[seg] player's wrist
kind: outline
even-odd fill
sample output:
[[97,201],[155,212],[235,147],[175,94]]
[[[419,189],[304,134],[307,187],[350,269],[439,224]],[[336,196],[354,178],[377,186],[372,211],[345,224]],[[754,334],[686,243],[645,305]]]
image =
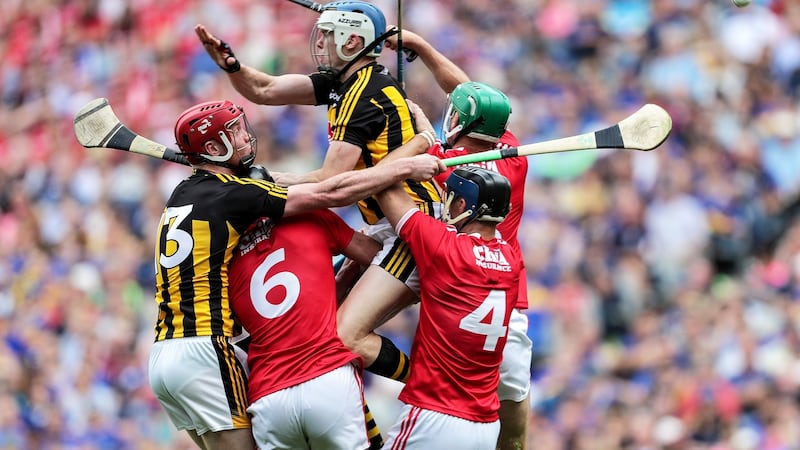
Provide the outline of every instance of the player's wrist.
[[[218,64],[222,70],[228,73],[233,73],[237,72],[241,69],[241,65],[238,59],[235,55],[232,49],[229,44],[224,41],[220,41],[220,45],[223,51],[223,64]],[[232,59],[232,62],[228,62]]]
[[239,60],[234,57],[233,58],[233,63],[229,63],[227,60],[231,58],[231,57],[227,58],[226,57],[226,67],[222,69],[228,73],[233,73],[237,72],[241,69],[241,65],[239,61]]
[[436,139],[435,135],[433,131],[429,129],[426,129],[421,131],[416,135],[423,137],[426,141],[428,145],[428,148],[432,147],[435,143]]

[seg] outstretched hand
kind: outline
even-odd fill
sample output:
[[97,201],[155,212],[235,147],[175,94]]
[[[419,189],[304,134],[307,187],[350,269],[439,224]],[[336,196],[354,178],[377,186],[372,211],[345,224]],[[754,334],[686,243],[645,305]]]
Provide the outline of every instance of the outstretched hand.
[[201,24],[195,25],[195,31],[200,41],[203,45],[206,51],[215,63],[221,68],[227,72],[232,73],[240,70],[240,64],[229,45],[223,41],[217,38],[212,34]]

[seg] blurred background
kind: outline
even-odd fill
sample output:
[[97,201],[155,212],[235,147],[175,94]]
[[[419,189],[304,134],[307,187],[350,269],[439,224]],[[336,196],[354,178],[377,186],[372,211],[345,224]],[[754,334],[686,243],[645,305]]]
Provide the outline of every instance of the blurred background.
[[[591,131],[613,124],[650,101],[668,109],[674,121],[672,136],[653,152],[589,151],[531,157],[524,218],[520,234],[528,269],[530,334],[533,343],[530,449],[800,449],[800,228],[795,223],[800,185],[800,4],[794,0],[758,0],[742,10],[723,0],[405,0],[402,25],[425,37],[475,79],[503,89],[513,101],[512,129],[524,144]],[[155,317],[153,263],[154,234],[166,197],[190,169],[115,150],[86,150],[76,143],[71,126],[75,111],[94,97],[107,97],[124,123],[141,134],[172,147],[174,121],[182,110],[195,103],[222,97],[242,103],[258,135],[258,162],[278,171],[306,171],[320,166],[327,143],[325,109],[306,106],[268,107],[249,104],[230,87],[227,77],[207,56],[191,28],[199,22],[230,43],[241,61],[272,73],[311,73],[308,40],[315,13],[285,1],[206,0],[3,0],[0,4],[0,414],[0,449],[191,449],[189,438],[175,432],[148,388],[146,370]],[[420,61],[405,64],[406,91],[436,121],[446,99]],[[367,396],[380,426],[388,432],[397,411],[397,383],[369,377]],[[390,321],[382,331],[408,350],[415,325],[414,308]],[[396,2],[374,1],[396,23]],[[386,49],[380,61],[396,73],[396,54]],[[338,210],[356,228],[362,223],[354,209]]]

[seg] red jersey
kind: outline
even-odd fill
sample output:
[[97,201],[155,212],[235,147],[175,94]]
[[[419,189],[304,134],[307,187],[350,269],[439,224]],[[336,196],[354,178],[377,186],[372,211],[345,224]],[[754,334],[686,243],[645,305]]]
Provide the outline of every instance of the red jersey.
[[351,241],[354,231],[333,212],[322,210],[280,219],[277,223],[268,219],[260,219],[243,235],[232,262],[230,276],[230,295],[233,311],[252,338],[248,353],[248,364],[250,368],[248,399],[251,403],[268,394],[313,379],[359,357],[344,346],[337,333],[335,283],[331,255],[340,254]]
[[[528,161],[526,157],[514,157],[503,159],[469,164],[497,172],[506,177],[510,182],[511,187],[510,210],[507,216],[497,227],[503,239],[513,246],[521,253],[520,245],[518,239],[518,232],[523,213],[524,203],[525,184],[528,168]],[[428,153],[443,159],[469,154],[465,148],[445,149],[438,143],[429,149]],[[525,275],[523,261],[523,271],[520,277],[519,295],[515,307],[519,309],[528,309],[527,277]],[[497,148],[519,147],[519,141],[510,131],[506,131],[497,144]],[[434,178],[440,186],[444,186],[445,181],[452,171],[459,166],[454,166],[435,176]]]
[[421,296],[419,320],[411,351],[413,366],[410,377],[398,398],[408,404],[477,422],[491,422],[498,419],[499,400],[497,394],[499,371],[510,315],[517,297],[521,260],[516,249],[501,239],[484,240],[477,235],[462,234],[420,211],[411,211],[403,217],[397,227],[399,236],[407,243],[417,264],[421,285]]

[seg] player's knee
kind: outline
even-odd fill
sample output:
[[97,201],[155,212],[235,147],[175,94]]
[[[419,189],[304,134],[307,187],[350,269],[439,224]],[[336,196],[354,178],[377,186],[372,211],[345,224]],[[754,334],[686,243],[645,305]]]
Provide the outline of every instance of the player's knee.
[[523,436],[526,434],[529,417],[529,409],[527,399],[521,402],[517,402],[510,400],[506,400],[500,401],[501,405],[498,412],[500,417],[501,427],[501,434],[508,436]]
[[220,449],[243,450],[251,450],[255,448],[255,441],[250,428],[240,429],[228,430],[217,432],[208,432],[202,435],[203,441],[206,449],[211,450]]
[[499,412],[501,427],[497,445],[497,450],[517,450],[524,449],[527,439],[529,415],[529,397],[520,402],[516,402],[512,400],[501,400]]
[[350,329],[340,324],[337,327],[337,331],[338,335],[346,347],[351,348],[351,350],[356,341],[354,334],[350,330]]
[[355,328],[345,321],[340,321],[337,325],[337,331],[340,338],[346,347],[357,353],[358,348],[365,337],[365,334],[361,333]]

